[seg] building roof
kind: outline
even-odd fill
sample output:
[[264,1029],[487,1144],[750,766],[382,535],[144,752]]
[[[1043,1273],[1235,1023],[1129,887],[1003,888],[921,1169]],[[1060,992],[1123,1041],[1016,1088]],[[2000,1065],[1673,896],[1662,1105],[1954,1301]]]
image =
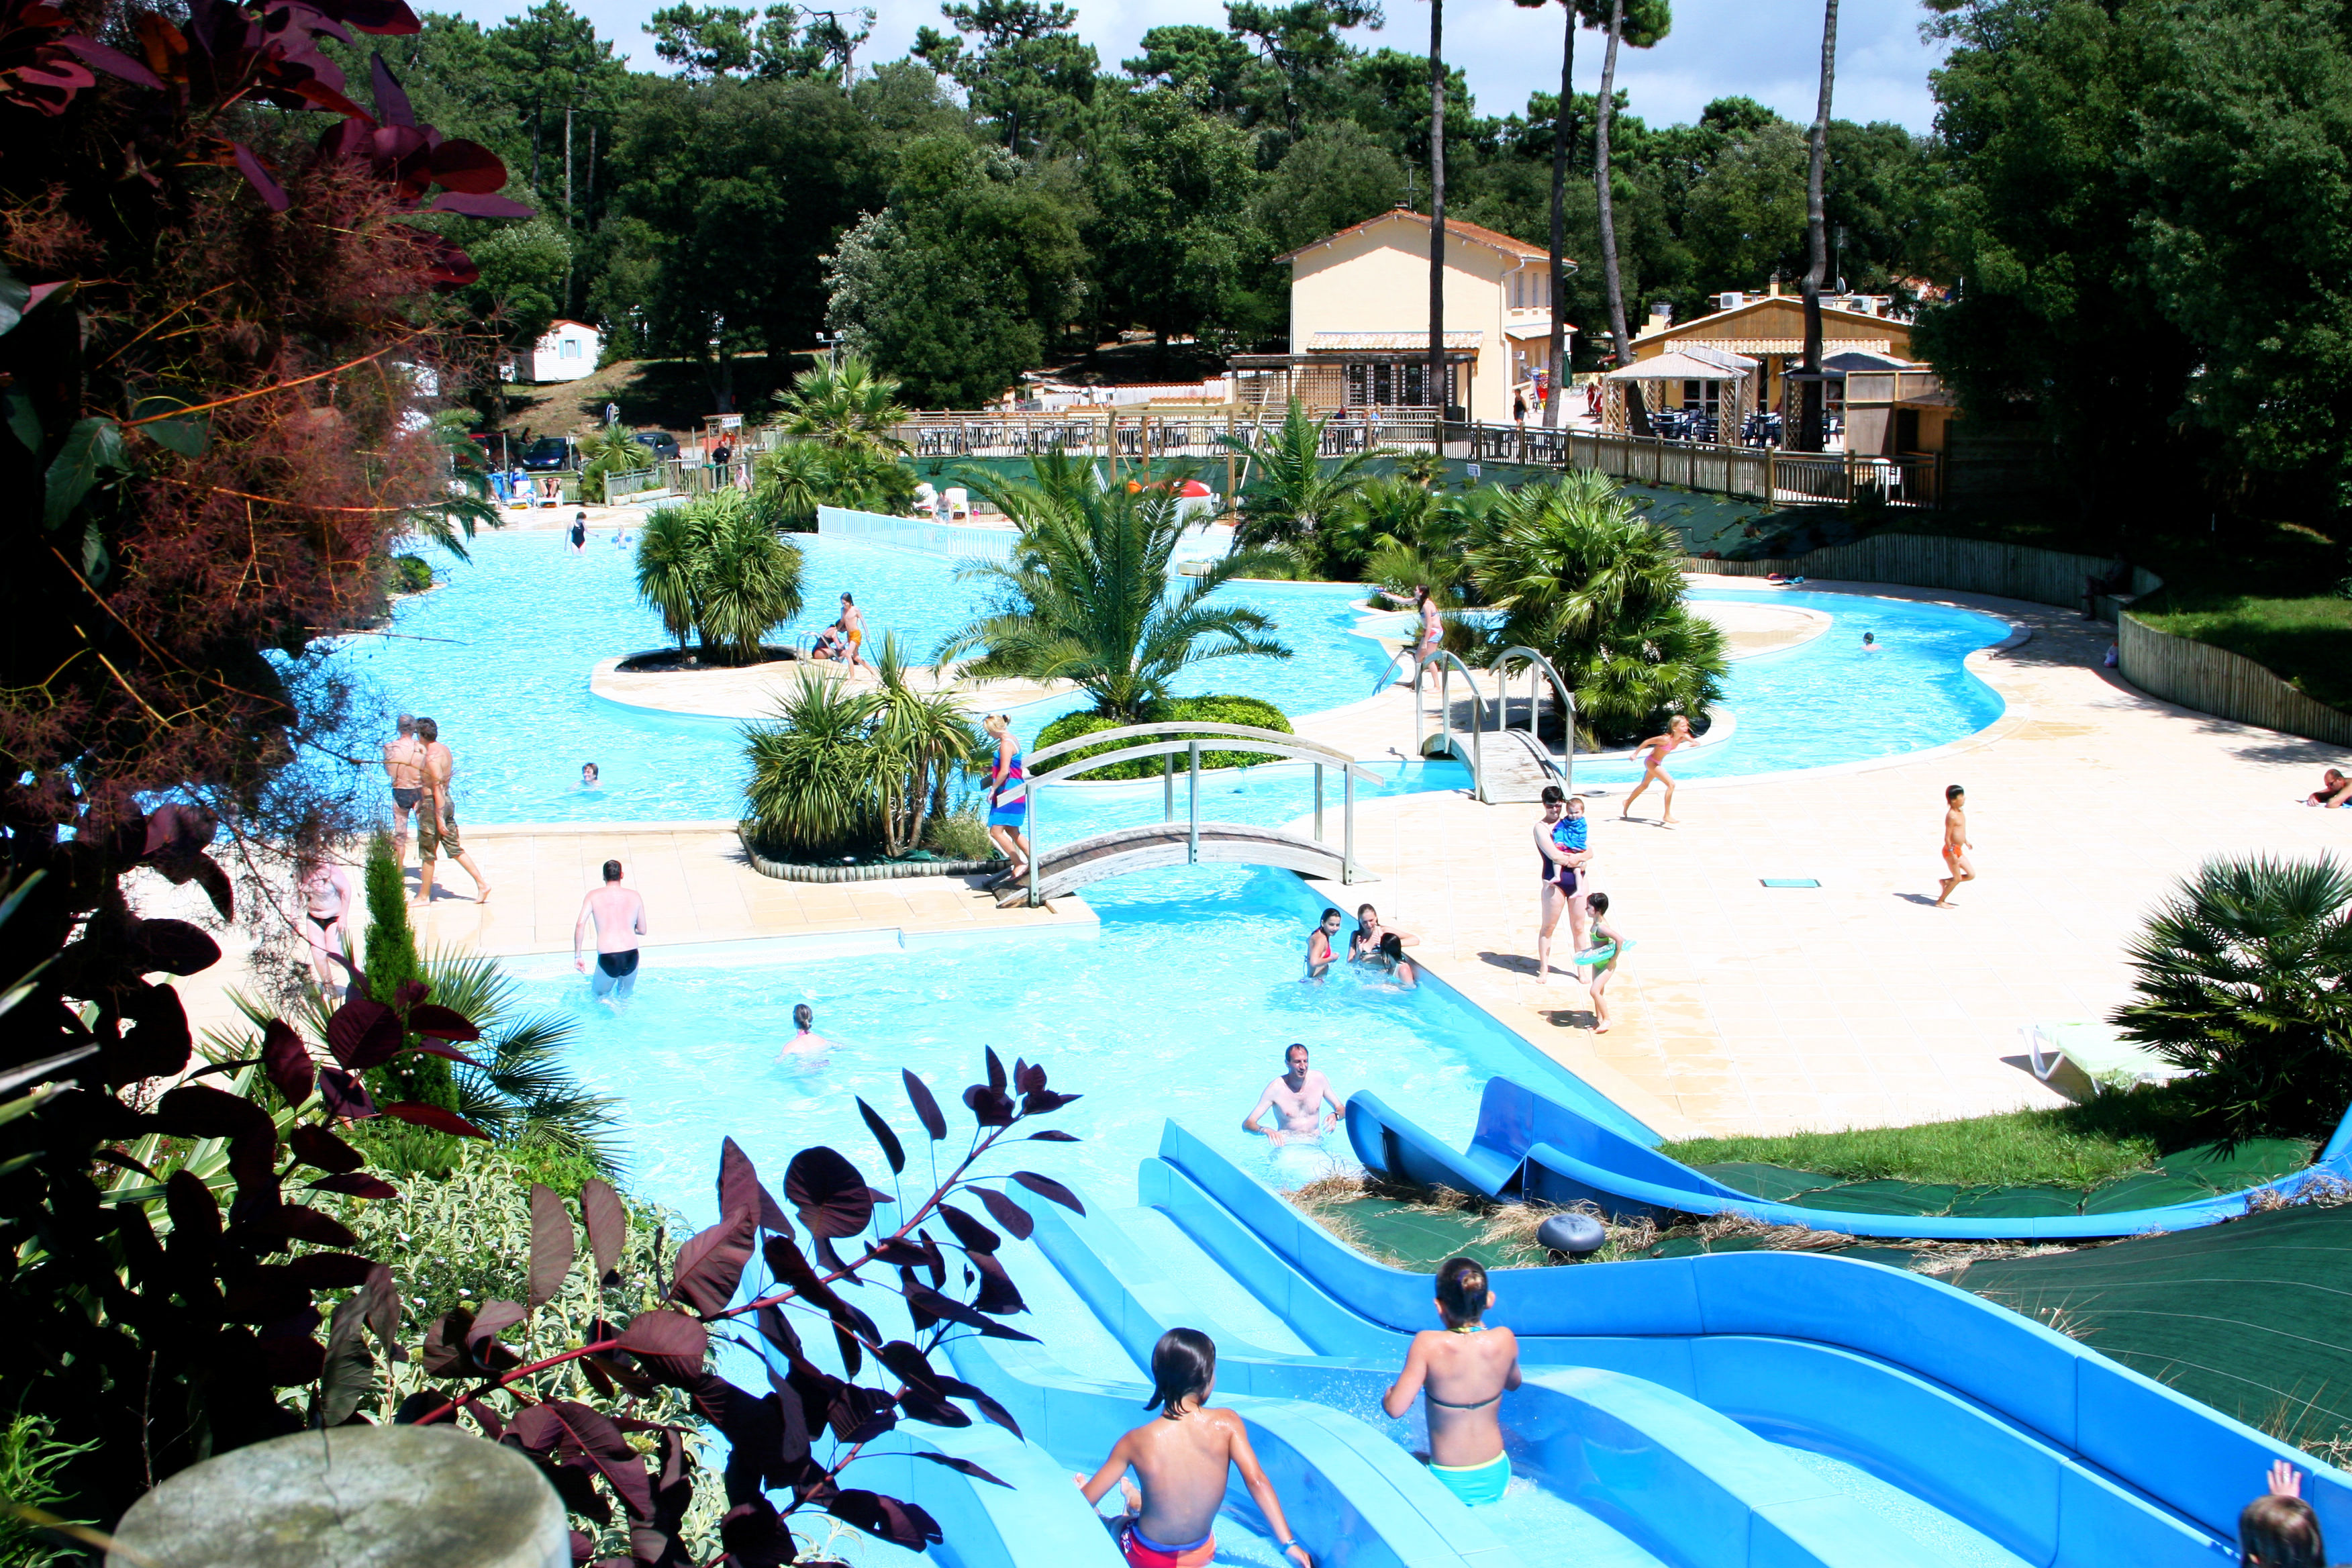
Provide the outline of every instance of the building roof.
[[[1309,332],[1306,347],[1308,352],[1391,351],[1427,352],[1429,332],[1423,329],[1402,331],[1343,331]],[[1449,330],[1444,333],[1444,348],[1475,350],[1482,344],[1483,333],[1475,330]]]
[[[1746,354],[1802,353],[1802,339],[1756,331],[1761,322],[1739,321],[1760,311],[1786,307],[1801,308],[1801,298],[1794,295],[1767,295],[1686,321],[1642,331],[1633,338],[1637,355],[1643,345],[1686,337]],[[1837,342],[1843,348],[1886,353],[1896,332],[1907,342],[1911,324],[1885,317],[1840,309],[1824,303],[1822,308],[1825,337]],[[1856,327],[1873,329],[1865,334],[1853,331]],[[1742,326],[1756,335],[1741,335]]]
[[551,321],[549,330],[551,332],[559,328],[569,327],[593,333],[600,330],[592,324],[564,318],[556,318]]
[[[1451,219],[1446,224],[1447,232],[1515,258],[1549,258],[1549,250],[1482,226]],[[1406,219],[1426,230],[1432,222],[1429,216],[1403,208],[1394,208],[1273,258],[1277,261],[1286,261],[1383,223]],[[1571,269],[1576,266],[1572,260],[1566,263]]]
[[[1707,360],[1675,352],[1641,360],[1606,374],[1605,379],[1612,381],[1684,380],[1703,381],[1738,381],[1745,372],[1711,362],[1727,356],[1712,356]],[[1752,367],[1754,361],[1745,363]]]

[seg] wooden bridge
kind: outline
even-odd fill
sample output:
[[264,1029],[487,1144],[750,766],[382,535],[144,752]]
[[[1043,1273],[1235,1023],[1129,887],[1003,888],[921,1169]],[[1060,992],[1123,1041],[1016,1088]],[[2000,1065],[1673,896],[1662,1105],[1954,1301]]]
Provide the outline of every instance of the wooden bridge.
[[[1137,742],[1103,754],[1085,756],[1028,778],[1021,790],[1032,857],[1026,879],[997,889],[998,906],[1034,905],[1097,880],[1150,868],[1205,863],[1269,865],[1347,883],[1371,880],[1355,862],[1353,817],[1356,781],[1378,784],[1380,777],[1338,749],[1276,731],[1218,723],[1162,722],[1097,731],[1045,747],[1026,759],[1029,769],[1081,750],[1129,740]],[[1204,742],[1216,750],[1256,752],[1310,763],[1314,767],[1313,838],[1260,825],[1202,820],[1200,758]],[[1037,800],[1042,786],[1108,765],[1154,756],[1162,758],[1163,822],[1112,830],[1047,849],[1036,844]],[[1324,842],[1326,772],[1338,769],[1341,783],[1342,840],[1338,849]],[[1180,823],[1175,811],[1176,763],[1181,756],[1187,781],[1188,816]]]

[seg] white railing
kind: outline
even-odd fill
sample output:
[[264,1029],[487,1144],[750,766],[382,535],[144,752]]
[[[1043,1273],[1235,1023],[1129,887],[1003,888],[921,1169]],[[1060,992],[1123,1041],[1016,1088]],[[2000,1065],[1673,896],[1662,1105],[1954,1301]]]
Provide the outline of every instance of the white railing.
[[818,531],[821,536],[848,538],[918,550],[959,560],[1010,561],[1019,537],[1012,527],[980,527],[943,523],[929,520],[895,517],[831,506],[818,507]]

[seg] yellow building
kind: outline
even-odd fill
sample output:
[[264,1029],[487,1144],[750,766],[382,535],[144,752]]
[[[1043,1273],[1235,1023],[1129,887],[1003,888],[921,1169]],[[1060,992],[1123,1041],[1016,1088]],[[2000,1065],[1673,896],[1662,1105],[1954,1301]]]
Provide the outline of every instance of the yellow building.
[[[1427,380],[1431,219],[1400,207],[1276,258],[1291,264],[1289,354],[1234,356],[1247,400],[1270,403],[1295,394],[1317,410],[1365,406],[1425,407],[1434,403]],[[1549,251],[1483,226],[1448,220],[1444,311],[1447,419],[1502,422],[1510,419],[1514,390],[1526,386],[1536,370],[1557,371],[1548,363],[1551,322]]]

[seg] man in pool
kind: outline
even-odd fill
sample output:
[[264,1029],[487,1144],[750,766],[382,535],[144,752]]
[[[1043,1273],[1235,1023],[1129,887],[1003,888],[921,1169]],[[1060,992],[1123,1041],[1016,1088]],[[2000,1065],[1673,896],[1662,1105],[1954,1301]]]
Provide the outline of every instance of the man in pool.
[[1471,1258],[1457,1256],[1441,1265],[1435,1281],[1436,1308],[1444,1328],[1417,1332],[1396,1382],[1382,1398],[1383,1411],[1393,1419],[1404,1416],[1417,1394],[1426,1398],[1430,1472],[1465,1504],[1475,1506],[1501,1500],[1511,1475],[1499,1424],[1499,1400],[1522,1384],[1515,1334],[1507,1328],[1485,1326],[1482,1316],[1495,1302],[1484,1268]]
[[632,993],[639,961],[638,940],[647,933],[645,909],[641,896],[622,886],[623,866],[616,858],[604,862],[602,884],[585,896],[575,928],[574,949],[575,967],[585,973],[589,968],[582,951],[583,941],[593,923],[597,945],[596,970],[592,978],[592,994],[600,1000],[611,994],[625,998]]
[[1947,907],[1949,897],[1960,883],[1975,879],[1975,874],[1967,854],[1972,847],[1969,840],[1965,809],[1965,791],[1962,785],[1952,784],[1946,791],[1948,808],[1944,827],[1944,841],[1941,850],[1948,874],[1939,880],[1939,895],[1933,907]]
[[[1340,1105],[1326,1075],[1310,1068],[1308,1049],[1302,1044],[1292,1044],[1286,1053],[1286,1072],[1270,1082],[1242,1125],[1244,1131],[1266,1137],[1276,1149],[1287,1142],[1314,1142],[1338,1124],[1341,1114]],[[1258,1119],[1272,1110],[1279,1125],[1260,1127]]]
[[1327,907],[1323,911],[1317,928],[1310,932],[1307,942],[1305,974],[1301,982],[1321,982],[1336,960],[1335,944],[1345,916],[1339,909]]
[[395,738],[383,746],[383,764],[389,779],[394,805],[395,860],[404,867],[412,821],[424,797],[424,744],[415,736],[415,721],[410,714],[397,715]]

